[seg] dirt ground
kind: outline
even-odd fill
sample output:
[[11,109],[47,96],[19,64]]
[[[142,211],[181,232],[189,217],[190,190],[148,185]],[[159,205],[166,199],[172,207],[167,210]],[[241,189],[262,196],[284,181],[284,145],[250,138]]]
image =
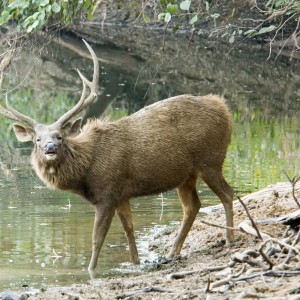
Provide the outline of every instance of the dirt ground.
[[[7,295],[0,294],[0,299],[58,300],[109,299],[205,299],[209,300],[220,299],[294,299],[300,299],[300,274],[299,247],[295,250],[299,253],[294,255],[286,268],[279,268],[287,253],[288,247],[270,258],[274,265],[271,271],[267,262],[261,257],[257,256],[259,246],[263,243],[260,239],[254,236],[237,230],[235,234],[235,241],[231,248],[226,247],[224,237],[225,230],[208,225],[201,222],[203,220],[219,225],[224,225],[225,221],[223,210],[221,206],[217,206],[205,217],[199,216],[196,221],[186,241],[180,257],[174,261],[166,263],[162,260],[157,265],[153,265],[152,269],[139,274],[124,274],[117,277],[94,280],[84,285],[74,285],[66,287],[50,288],[45,291],[28,291]],[[292,188],[290,183],[278,183],[242,198],[260,231],[282,241],[287,226],[283,225],[278,222],[266,225],[260,224],[259,220],[273,219],[300,210],[292,196]],[[169,250],[179,228],[177,228],[172,231],[165,231],[155,238],[151,249],[164,256]],[[235,228],[243,221],[249,220],[244,209],[238,200],[234,203]],[[300,184],[296,189],[296,196],[300,198]],[[255,251],[256,255],[250,255]]]

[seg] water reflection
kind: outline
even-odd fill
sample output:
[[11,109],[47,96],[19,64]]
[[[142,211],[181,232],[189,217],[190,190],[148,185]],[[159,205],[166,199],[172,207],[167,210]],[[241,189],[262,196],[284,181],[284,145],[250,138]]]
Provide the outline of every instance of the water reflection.
[[[99,101],[87,110],[85,117],[107,115],[112,119],[120,118],[156,100],[186,92],[194,94],[213,92],[224,94],[233,113],[234,133],[232,142],[224,168],[225,176],[239,194],[244,194],[285,179],[282,169],[292,176],[300,173],[299,110],[300,101],[299,68],[297,61],[292,66],[286,60],[266,63],[265,58],[261,53],[256,54],[253,62],[253,53],[237,53],[228,60],[224,59],[224,53],[215,49],[200,49],[188,57],[190,65],[182,67],[178,60],[166,63],[154,79],[157,66],[149,64],[145,67],[145,62],[121,50],[113,50],[98,47],[96,51],[99,57],[105,57],[106,62],[102,60],[101,79],[101,93]],[[40,287],[51,284],[68,284],[88,281],[87,268],[91,252],[91,235],[94,212],[90,205],[75,195],[46,189],[31,170],[29,165],[31,145],[18,144],[10,129],[10,122],[0,117],[0,138],[1,142],[0,161],[0,289],[25,285]],[[52,122],[72,105],[80,96],[80,83],[73,68],[78,67],[87,73],[91,71],[90,60],[55,44],[49,47],[48,54],[41,58],[34,58],[38,67],[34,69],[16,92],[10,95],[11,100],[20,110],[41,122]],[[144,260],[150,258],[145,237],[156,224],[162,225],[174,221],[180,221],[182,216],[180,204],[174,190],[162,196],[158,195],[132,200],[135,227],[139,243],[139,250]],[[100,256],[98,269],[102,275],[111,274],[120,264],[129,260],[126,238],[117,218],[113,223]],[[10,81],[8,87],[16,86],[22,79],[32,61],[28,58],[17,62],[18,78],[12,69],[8,75]],[[215,204],[220,202],[203,183],[199,183],[198,189],[204,206]],[[177,53],[184,63],[186,58]],[[116,58],[119,64],[110,64]],[[200,73],[199,66],[202,62],[203,66]]]

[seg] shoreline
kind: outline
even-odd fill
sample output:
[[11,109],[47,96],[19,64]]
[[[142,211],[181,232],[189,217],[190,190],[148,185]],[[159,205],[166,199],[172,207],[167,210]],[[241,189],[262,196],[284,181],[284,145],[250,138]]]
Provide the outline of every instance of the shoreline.
[[[60,300],[69,299],[186,299],[208,299],[251,299],[254,290],[261,297],[269,299],[292,299],[290,294],[281,294],[292,286],[296,287],[300,277],[300,273],[293,276],[277,278],[278,284],[276,289],[271,283],[275,281],[272,276],[265,276],[263,282],[259,276],[243,281],[233,281],[207,291],[208,277],[212,286],[217,282],[228,277],[229,267],[216,271],[203,272],[207,270],[229,264],[233,257],[250,249],[256,249],[260,243],[259,239],[248,234],[237,232],[233,246],[229,249],[225,245],[225,230],[203,224],[198,216],[186,240],[180,258],[166,264],[163,259],[158,263],[152,265],[152,270],[136,274],[129,272],[105,278],[92,280],[85,284],[74,284],[70,286],[58,287],[51,287],[42,291],[36,290],[0,292],[0,299],[6,300],[11,299],[47,300],[52,299]],[[278,183],[243,197],[242,198],[254,220],[276,218],[299,210],[292,196],[292,188],[290,183]],[[177,229],[168,234],[162,234],[155,237],[151,245],[151,249],[160,255],[165,255],[171,246],[179,225]],[[220,204],[213,208],[211,213],[205,217],[205,221],[220,225],[226,223]],[[274,237],[281,237],[286,226],[281,224],[260,225],[262,232],[270,233]],[[246,220],[247,216],[240,203],[234,201],[235,226]],[[245,268],[248,272],[256,267],[251,268],[244,262],[230,270],[235,274]],[[300,197],[300,185],[296,186],[296,196]],[[299,261],[298,255],[295,261]],[[12,295],[9,299],[6,295]]]

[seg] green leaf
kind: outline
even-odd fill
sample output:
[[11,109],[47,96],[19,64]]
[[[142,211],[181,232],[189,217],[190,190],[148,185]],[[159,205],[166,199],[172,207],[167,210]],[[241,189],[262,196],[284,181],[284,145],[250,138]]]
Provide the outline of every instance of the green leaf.
[[88,13],[88,17],[87,15],[88,20],[92,20],[94,15],[94,11],[92,10],[91,9]]
[[52,10],[55,14],[56,13],[60,12],[61,8],[61,6],[57,3],[53,3],[52,6]]
[[28,26],[27,31],[27,32],[31,32],[38,27],[39,23],[39,20],[36,20],[32,25]]
[[45,9],[47,13],[51,12],[52,8],[52,5],[50,4],[48,5],[47,6]]
[[194,15],[192,19],[191,19],[189,23],[191,24],[189,25],[194,25],[198,20],[198,15],[196,15],[198,14]]
[[166,13],[160,13],[158,16],[158,20],[160,21],[164,21]]
[[40,12],[39,17],[38,15],[38,19],[42,21],[43,23],[46,15],[44,7]]
[[205,7],[207,12],[209,12],[210,6],[209,2],[207,1],[205,1]]
[[0,25],[2,25],[6,23],[10,20],[11,16],[7,11],[3,11],[0,17]]
[[251,36],[249,37],[257,35],[257,31],[254,29],[249,29],[251,30],[246,30],[248,31],[244,32],[244,35]]
[[185,0],[180,3],[180,7],[182,10],[186,10],[189,11],[191,3],[191,0]]
[[24,22],[25,24],[37,19],[40,13],[41,12],[35,12],[34,14],[26,18]]
[[178,11],[178,6],[179,5],[175,4],[168,3],[166,10],[166,12],[171,14],[173,15],[177,13]]
[[147,16],[144,17],[144,22],[147,24],[151,22],[150,18]]
[[136,8],[140,6],[141,4],[137,2],[132,2],[130,5],[130,7]]
[[25,3],[29,1],[22,1],[18,0],[20,1],[12,1],[8,6],[8,8],[13,9],[20,9],[27,4],[29,3]]
[[49,0],[41,0],[39,3],[39,5],[43,7],[44,6],[48,5],[49,4]]
[[258,32],[258,34],[262,34],[274,31],[277,27],[278,26],[272,25],[271,25],[267,27],[262,27]]
[[169,23],[169,21],[170,21],[172,17],[170,13],[167,12],[165,15],[164,21],[167,23]]

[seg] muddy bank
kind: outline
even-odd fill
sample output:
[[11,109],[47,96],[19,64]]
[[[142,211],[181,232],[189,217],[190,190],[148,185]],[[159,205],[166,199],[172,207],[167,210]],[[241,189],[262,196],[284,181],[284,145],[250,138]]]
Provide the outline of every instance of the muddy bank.
[[[148,265],[153,269],[148,271],[136,269],[112,278],[96,279],[84,285],[74,285],[67,287],[52,287],[44,291],[31,291],[30,287],[23,291],[9,292],[2,293],[0,299],[60,300],[71,299],[182,299],[274,299],[282,300],[299,299],[299,254],[295,254],[289,263],[289,268],[279,269],[288,248],[271,258],[274,265],[270,272],[270,266],[264,260],[250,255],[251,251],[256,253],[263,242],[252,235],[236,231],[235,242],[231,248],[225,247],[224,229],[213,227],[202,223],[200,219],[219,225],[225,224],[223,209],[219,206],[211,210],[209,215],[202,218],[198,217],[185,243],[181,257],[173,262]],[[253,218],[259,225],[259,230],[277,239],[282,239],[287,226],[279,222],[271,224],[260,224],[260,220],[273,219],[299,210],[292,196],[292,189],[290,183],[278,183],[242,198]],[[167,253],[178,231],[178,226],[169,232],[164,231],[153,239],[151,249],[163,256]],[[235,202],[234,206],[235,220],[235,226],[248,219],[245,211],[239,202]],[[300,184],[296,189],[296,196],[300,197]],[[241,255],[247,253],[249,258],[241,260]],[[298,246],[295,251],[300,251]],[[236,263],[231,265],[235,259]]]
[[[222,47],[226,45],[229,52],[236,49],[250,49],[255,52],[263,50],[266,58],[274,58],[277,54],[291,58],[300,59],[298,48],[299,36],[293,38],[292,34],[296,27],[296,21],[287,20],[279,32],[269,32],[249,38],[246,33],[249,29],[257,29],[274,23],[278,27],[279,17],[265,21],[270,14],[266,14],[266,1],[246,1],[234,0],[208,1],[209,8],[205,8],[203,3],[195,1],[191,6],[190,13],[183,18],[177,17],[172,18],[168,26],[158,21],[158,14],[164,11],[164,6],[153,0],[148,1],[141,7],[134,1],[123,1],[117,5],[112,0],[102,1],[95,13],[93,20],[73,25],[71,30],[75,35],[88,39],[94,43],[115,46],[130,50],[139,55],[147,61],[154,53],[164,52],[167,57],[169,48],[175,52],[182,39],[182,51],[194,53],[193,44],[205,48],[215,43]],[[195,12],[199,13],[199,20],[194,27],[189,23]],[[150,22],[144,22],[147,18]]]

